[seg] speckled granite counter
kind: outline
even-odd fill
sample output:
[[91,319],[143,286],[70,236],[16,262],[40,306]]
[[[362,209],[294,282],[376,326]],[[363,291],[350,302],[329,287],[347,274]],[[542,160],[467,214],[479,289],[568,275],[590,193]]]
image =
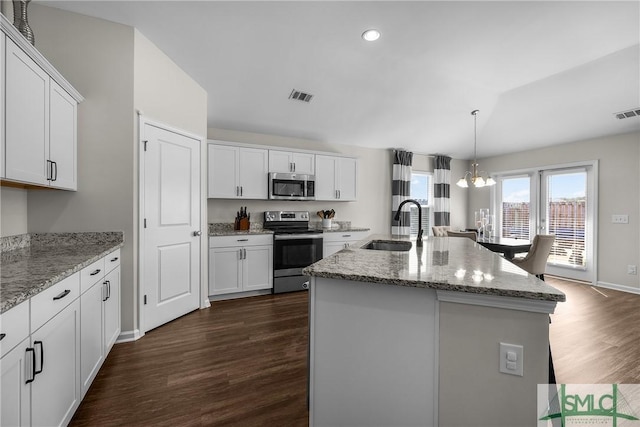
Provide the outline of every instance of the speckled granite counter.
[[124,241],[122,232],[89,232],[87,233],[38,233],[2,238],[2,253],[0,259],[0,314],[53,285],[122,246]]
[[410,251],[403,252],[360,249],[364,244],[373,239],[390,239],[390,236],[374,235],[318,262],[304,269],[303,274],[310,276],[411,287],[501,296],[550,301],[565,301],[565,294],[548,285],[501,257],[467,238],[450,238],[430,237],[424,240],[422,248],[417,248],[414,241]]
[[262,223],[251,223],[249,230],[233,230],[234,224],[232,223],[208,223],[208,236],[226,236],[239,235],[262,234],[273,234],[273,231],[262,229]]

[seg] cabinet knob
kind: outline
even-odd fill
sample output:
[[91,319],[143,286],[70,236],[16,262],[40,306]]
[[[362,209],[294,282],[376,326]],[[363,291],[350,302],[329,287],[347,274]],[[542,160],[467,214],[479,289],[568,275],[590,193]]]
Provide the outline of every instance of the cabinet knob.
[[199,231],[195,231],[191,234],[193,234],[193,236],[197,237],[202,235],[202,232],[198,230]]

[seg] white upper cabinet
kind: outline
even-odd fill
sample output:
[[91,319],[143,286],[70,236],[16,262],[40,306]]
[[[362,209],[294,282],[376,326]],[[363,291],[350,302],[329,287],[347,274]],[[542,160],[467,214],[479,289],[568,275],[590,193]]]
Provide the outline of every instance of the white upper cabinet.
[[276,150],[269,150],[269,172],[291,173],[310,174],[314,175],[315,167],[315,154],[298,152],[291,152]]
[[268,150],[213,144],[208,144],[208,198],[243,199],[268,199]]
[[4,16],[0,15],[0,22],[2,29],[0,64],[4,77],[0,94],[0,117],[5,131],[2,135],[0,151],[4,155],[0,160],[0,179],[26,184],[70,190],[77,190],[77,104],[84,99],[23,36],[8,22]]
[[316,155],[316,200],[329,200],[352,201],[356,200],[357,194],[357,159],[353,158],[334,156],[320,155]]
[[50,182],[52,187],[71,190],[77,190],[77,102],[64,89],[51,80],[49,100],[50,104],[49,141],[49,154]]
[[5,97],[5,155],[5,178],[17,181],[41,185],[48,185],[49,132],[49,75],[43,70],[11,40],[7,39],[6,44],[5,71],[6,90]]

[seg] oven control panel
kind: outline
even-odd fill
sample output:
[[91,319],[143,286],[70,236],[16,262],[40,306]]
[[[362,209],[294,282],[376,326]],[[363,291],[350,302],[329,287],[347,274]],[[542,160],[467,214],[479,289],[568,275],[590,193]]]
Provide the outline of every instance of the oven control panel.
[[288,221],[309,221],[309,211],[265,211],[264,216],[265,222]]

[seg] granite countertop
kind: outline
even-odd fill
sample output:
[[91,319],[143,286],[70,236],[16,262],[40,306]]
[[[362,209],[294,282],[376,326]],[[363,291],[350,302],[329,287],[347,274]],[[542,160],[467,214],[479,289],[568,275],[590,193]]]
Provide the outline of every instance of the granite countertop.
[[[228,236],[241,235],[264,234],[273,234],[273,230],[264,229],[262,223],[251,223],[249,230],[233,230],[234,224],[232,223],[209,223],[208,230],[208,236]],[[326,233],[331,232],[346,232],[369,231],[369,228],[353,227],[349,221],[334,221],[332,228],[323,228],[320,222],[311,222],[308,229],[313,230],[322,231]]]
[[410,251],[404,252],[361,249],[363,245],[374,239],[391,240],[404,240],[388,235],[373,235],[304,269],[303,274],[309,276],[367,282],[442,290],[550,301],[566,301],[563,293],[526,272],[505,259],[469,239],[463,238],[431,237],[424,239],[422,248],[416,247],[414,241]]
[[37,233],[6,238],[2,238],[2,252],[0,258],[0,314],[35,295],[124,245],[123,232],[92,232],[90,233]]

